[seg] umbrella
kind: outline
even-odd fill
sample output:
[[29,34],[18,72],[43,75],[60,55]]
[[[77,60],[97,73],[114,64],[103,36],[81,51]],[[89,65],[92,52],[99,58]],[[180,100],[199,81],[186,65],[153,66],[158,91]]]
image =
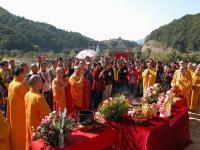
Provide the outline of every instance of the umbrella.
[[81,59],[85,59],[87,57],[94,58],[96,56],[97,52],[93,50],[89,49],[85,49],[87,50],[83,50],[77,54],[76,58]]

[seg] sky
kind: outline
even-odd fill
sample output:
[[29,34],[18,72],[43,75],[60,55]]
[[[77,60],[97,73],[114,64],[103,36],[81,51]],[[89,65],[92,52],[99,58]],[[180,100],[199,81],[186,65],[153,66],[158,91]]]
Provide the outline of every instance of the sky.
[[28,19],[48,23],[65,30],[79,32],[84,35],[97,40],[103,40],[121,37],[121,38],[129,40],[139,40],[145,38],[150,32],[159,27],[166,24],[187,14],[193,14],[200,13],[200,0],[0,0],[0,6],[6,9],[10,12],[14,14],[19,16],[23,16]]

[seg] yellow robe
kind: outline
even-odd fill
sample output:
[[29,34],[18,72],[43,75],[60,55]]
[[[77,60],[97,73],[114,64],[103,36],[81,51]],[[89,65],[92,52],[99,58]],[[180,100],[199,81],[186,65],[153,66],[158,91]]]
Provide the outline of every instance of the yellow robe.
[[10,137],[10,127],[8,123],[3,116],[1,112],[0,113],[0,149],[5,150],[10,150],[9,135]]
[[54,110],[59,111],[59,107],[62,112],[64,111],[64,108],[66,108],[66,95],[65,91],[66,92],[65,88],[60,84],[64,84],[63,82],[61,83],[62,82],[57,80],[59,79],[55,78],[52,83],[53,100],[54,106]]
[[187,69],[184,74],[180,73],[180,70],[176,70],[174,74],[174,76],[172,82],[172,88],[173,86],[177,87],[180,92],[181,90],[181,92],[183,95],[185,99],[186,97],[188,109],[190,106],[191,90],[192,82],[192,78],[191,74]]
[[83,107],[83,80],[80,79],[80,76],[79,76],[74,73],[69,79],[69,82],[71,86],[71,92],[73,104],[78,107],[81,108]]
[[192,77],[193,81],[192,81],[193,83],[191,84],[195,87],[193,88],[192,89],[191,96],[191,100],[190,109],[194,111],[196,111],[198,107],[198,105],[200,101],[200,75],[198,75],[194,73]]
[[142,72],[143,83],[143,87],[144,93],[146,90],[146,89],[154,84],[155,84],[156,80],[156,77],[157,73],[155,69],[153,68],[151,69],[145,69],[143,73]]
[[44,97],[38,92],[32,89],[30,89],[30,90],[25,96],[25,102],[26,120],[26,150],[30,150],[29,149],[31,142],[32,130],[32,126],[35,130],[39,126],[43,118],[49,114],[50,113],[50,109]]
[[24,97],[28,90],[24,83],[16,78],[10,83],[8,91],[8,101],[7,118],[10,125],[11,131],[11,149],[14,150],[25,150],[26,144],[26,131],[25,112],[25,106]]
[[119,81],[119,72],[117,68],[113,68],[114,76],[114,81]]
[[191,74],[192,77],[195,73],[195,70],[191,69],[188,69]]

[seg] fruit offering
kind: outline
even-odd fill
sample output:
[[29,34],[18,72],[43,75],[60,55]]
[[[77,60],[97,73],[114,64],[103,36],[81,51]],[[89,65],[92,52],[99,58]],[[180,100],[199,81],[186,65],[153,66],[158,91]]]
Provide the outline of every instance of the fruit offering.
[[148,118],[152,118],[156,116],[157,114],[157,110],[158,112],[157,108],[156,103],[153,103],[151,104],[146,103],[142,105],[142,110],[144,114],[144,116]]
[[147,120],[147,119],[144,114],[142,108],[134,108],[134,112],[131,117],[132,121],[133,119],[136,124],[141,124],[145,121]]

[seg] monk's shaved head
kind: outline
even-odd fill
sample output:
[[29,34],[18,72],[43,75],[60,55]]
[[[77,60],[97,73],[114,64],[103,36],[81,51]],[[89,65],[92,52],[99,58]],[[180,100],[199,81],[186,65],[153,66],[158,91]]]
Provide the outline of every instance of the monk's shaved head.
[[63,68],[62,67],[58,67],[56,70],[56,74],[60,73],[58,72],[63,72]]
[[56,70],[56,72],[57,78],[61,79],[62,77],[63,79],[64,71],[62,67],[58,67]]
[[38,75],[32,75],[29,80],[30,87],[31,86],[33,86],[40,82],[42,82],[42,80],[40,76]]
[[178,63],[180,64],[184,64],[186,63],[182,60]]
[[200,65],[197,65],[196,70],[195,68],[195,73],[198,74],[200,74]]
[[81,75],[81,66],[78,66],[74,67],[75,72],[77,75]]

